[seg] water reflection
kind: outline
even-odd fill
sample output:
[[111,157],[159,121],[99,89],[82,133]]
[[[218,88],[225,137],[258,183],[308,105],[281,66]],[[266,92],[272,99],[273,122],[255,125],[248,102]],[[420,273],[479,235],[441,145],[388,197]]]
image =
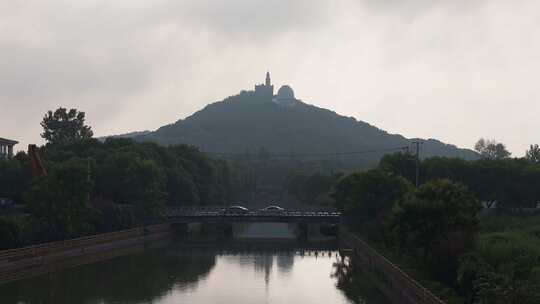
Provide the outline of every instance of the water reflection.
[[197,284],[206,277],[211,269],[215,266],[216,256],[212,254],[190,254],[189,252],[182,254],[172,250],[152,250],[143,253],[125,256],[106,261],[65,270],[58,273],[46,275],[23,281],[15,282],[0,286],[1,303],[144,303],[164,297],[173,287],[181,289],[196,288]]
[[[52,275],[48,275],[4,285],[0,285],[0,303],[52,303],[57,304],[86,303],[90,304],[135,303],[171,304],[177,303],[326,303],[386,303],[371,301],[372,294],[359,294],[370,290],[355,291],[357,283],[352,275],[354,272],[350,265],[340,260],[335,250],[311,249],[296,245],[265,243],[248,243],[213,246],[196,246],[188,247],[184,244],[170,245],[164,248],[152,250],[63,271]],[[360,302],[360,300],[371,299],[367,302]]]
[[292,253],[288,253],[277,256],[277,266],[279,271],[284,274],[288,274],[290,272],[294,265],[294,256]]
[[331,276],[336,279],[336,287],[340,290],[352,301],[359,304],[371,304],[388,303],[388,301],[369,279],[359,266],[354,261],[354,260],[348,257],[340,257],[337,261],[333,263],[333,272]]

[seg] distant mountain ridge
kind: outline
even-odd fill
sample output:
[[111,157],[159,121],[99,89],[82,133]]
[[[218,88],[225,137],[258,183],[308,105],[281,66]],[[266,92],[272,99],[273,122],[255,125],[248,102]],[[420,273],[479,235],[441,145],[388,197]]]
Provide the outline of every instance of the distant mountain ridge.
[[307,104],[294,98],[294,93],[289,86],[284,86],[273,96],[273,87],[269,83],[268,74],[266,85],[258,85],[255,91],[243,91],[239,94],[208,105],[203,109],[184,119],[162,127],[152,132],[135,133],[133,136],[125,135],[121,137],[131,137],[139,141],[150,141],[165,145],[176,144],[188,144],[198,146],[202,151],[225,153],[243,153],[247,151],[254,153],[262,149],[272,154],[309,154],[358,151],[367,153],[358,155],[364,164],[375,164],[381,156],[395,148],[410,147],[413,141],[419,140],[423,143],[421,153],[422,157],[438,156],[455,157],[466,159],[478,159],[477,153],[468,149],[461,149],[453,145],[443,143],[435,139],[409,139],[397,134],[391,134],[367,123],[351,117],[342,116],[332,111]]
[[130,132],[122,134],[115,135],[111,135],[100,137],[98,137],[98,140],[103,141],[107,138],[134,138],[138,136],[145,135],[149,133],[151,133],[151,131],[147,130],[143,131],[138,131]]

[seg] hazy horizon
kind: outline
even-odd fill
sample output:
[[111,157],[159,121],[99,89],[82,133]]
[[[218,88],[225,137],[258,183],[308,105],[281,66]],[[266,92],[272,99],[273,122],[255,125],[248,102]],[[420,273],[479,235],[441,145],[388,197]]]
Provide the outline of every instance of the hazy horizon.
[[511,2],[500,0],[487,1],[397,0],[280,1],[236,0],[225,3],[214,1],[80,1],[74,2],[54,1],[11,1],[0,4],[0,106],[2,117],[0,137],[19,140],[16,150],[25,150],[27,143],[42,143],[40,122],[45,112],[61,106],[85,111],[96,136],[100,136],[154,129],[186,117],[205,106],[263,82],[265,71],[271,71],[273,85],[290,84],[298,99],[369,123],[389,132],[409,137],[433,138],[465,148],[471,148],[479,137],[493,138],[507,145],[513,156],[523,156],[530,144],[539,143],[540,90],[535,77],[540,69],[540,3],[533,1]]

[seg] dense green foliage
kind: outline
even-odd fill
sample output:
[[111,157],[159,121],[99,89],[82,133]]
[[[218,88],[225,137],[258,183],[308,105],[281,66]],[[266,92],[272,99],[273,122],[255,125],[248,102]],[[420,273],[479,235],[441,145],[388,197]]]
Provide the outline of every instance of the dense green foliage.
[[344,165],[329,161],[314,161],[295,159],[278,159],[268,158],[264,149],[260,149],[258,154],[254,154],[247,152],[226,160],[230,166],[230,173],[232,182],[232,192],[237,203],[250,207],[259,208],[272,204],[277,204],[286,208],[295,208],[301,205],[332,205],[329,194],[339,174],[335,169]]
[[[496,202],[497,206],[511,208],[534,208],[540,197],[540,165],[523,159],[506,159],[467,161],[462,159],[452,158],[434,157],[423,160],[420,164],[420,183],[436,179],[448,179],[462,183],[472,190],[479,199],[489,204]],[[413,156],[405,153],[399,153],[383,157],[380,167],[402,176],[414,183],[415,161]]]
[[217,205],[222,204],[230,198],[230,191],[231,183],[228,164],[224,161],[210,159],[193,147],[183,145],[164,147],[151,143],[137,143],[128,139],[108,139],[103,143],[95,140],[65,145],[49,145],[44,148],[44,157],[46,164],[66,161],[73,157],[85,158],[90,164],[90,175],[95,181],[95,188],[92,195],[109,199],[119,204],[143,204],[150,201],[166,203],[168,205]]
[[31,176],[29,165],[26,161],[19,161],[17,158],[12,160],[8,160],[0,161],[0,197],[5,197],[10,198],[17,202],[22,202],[22,193],[29,187]]
[[92,188],[92,182],[87,177],[87,167],[85,161],[77,158],[72,158],[54,166],[48,175],[34,180],[30,188],[26,193],[27,210],[32,216],[32,221],[35,226],[35,232],[41,234],[36,236],[37,239],[56,240],[81,234],[86,234],[96,230],[94,227],[90,227],[92,219],[91,210],[89,207],[88,195]]
[[481,232],[476,252],[463,256],[458,275],[459,286],[468,303],[538,303],[540,299],[540,268],[538,262],[540,258],[540,216],[536,215],[523,216],[509,215],[501,215],[495,216],[491,215],[481,218]]
[[290,174],[286,180],[287,190],[290,193],[301,202],[310,205],[324,205],[329,204],[329,198],[327,195],[331,190],[336,180],[336,176],[334,176],[317,172],[313,174],[308,174],[297,171]]
[[15,217],[0,217],[0,250],[8,249],[17,247],[23,244],[22,240],[24,238],[22,234],[25,227],[23,226],[25,222],[19,218]]
[[414,255],[417,250],[421,250],[424,261],[430,264],[431,269],[435,276],[449,283],[454,282],[459,256],[473,248],[474,240],[478,230],[478,220],[477,215],[482,206],[472,193],[465,186],[446,180],[434,180],[422,185],[418,190],[404,196],[394,207],[389,223],[390,229],[395,232],[396,242],[401,252],[408,251]]
[[[540,299],[540,270],[537,265],[540,260],[540,217],[525,215],[534,212],[540,197],[540,165],[529,157],[522,159],[494,157],[473,161],[452,158],[434,157],[417,162],[416,157],[407,153],[398,153],[382,157],[378,169],[346,175],[339,180],[333,190],[336,206],[353,219],[349,226],[372,242],[377,247],[413,273],[427,286],[432,286],[437,293],[453,303],[537,303]],[[382,178],[384,172],[389,176],[401,176],[411,183],[415,181],[417,163],[419,167],[421,185],[417,190],[409,188],[400,195],[393,196],[391,190],[381,191],[389,181]],[[381,224],[374,211],[383,206],[391,206],[392,210]],[[480,217],[481,203],[486,207],[498,207],[484,211],[490,215]],[[370,220],[375,225],[369,228],[357,224]],[[382,231],[384,238],[373,237],[376,230]],[[455,298],[449,288],[461,296],[462,300]]]
[[161,221],[165,206],[196,205],[221,205],[230,201],[233,194],[233,177],[228,164],[224,161],[210,159],[193,147],[185,146],[162,147],[151,143],[138,143],[128,139],[109,139],[104,142],[90,139],[61,144],[48,144],[40,149],[41,156],[50,175],[32,179],[29,173],[29,161],[22,155],[8,161],[0,161],[0,181],[5,181],[0,188],[0,197],[11,197],[18,203],[24,205],[28,216],[0,220],[0,238],[4,247],[11,247],[30,243],[56,240],[99,232],[115,230]]
[[379,163],[379,168],[386,171],[391,172],[398,175],[403,177],[410,181],[411,183],[415,183],[416,175],[416,168],[417,158],[413,155],[409,153],[404,153],[400,152],[398,153],[388,154],[382,157]]
[[379,169],[373,169],[365,172],[359,172],[353,173],[342,178],[336,186],[332,196],[335,200],[335,204],[337,208],[346,214],[350,226],[362,231],[371,238],[384,238],[383,224],[396,201],[412,190],[412,185],[405,179],[392,173]]

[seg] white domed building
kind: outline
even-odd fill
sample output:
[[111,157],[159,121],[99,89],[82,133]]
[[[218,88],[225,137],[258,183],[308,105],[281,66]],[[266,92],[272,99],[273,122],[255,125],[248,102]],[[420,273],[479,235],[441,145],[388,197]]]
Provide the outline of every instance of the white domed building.
[[282,85],[279,90],[277,94],[274,99],[274,103],[275,102],[282,105],[292,105],[296,103],[296,99],[295,98],[293,89],[291,87],[287,85]]

